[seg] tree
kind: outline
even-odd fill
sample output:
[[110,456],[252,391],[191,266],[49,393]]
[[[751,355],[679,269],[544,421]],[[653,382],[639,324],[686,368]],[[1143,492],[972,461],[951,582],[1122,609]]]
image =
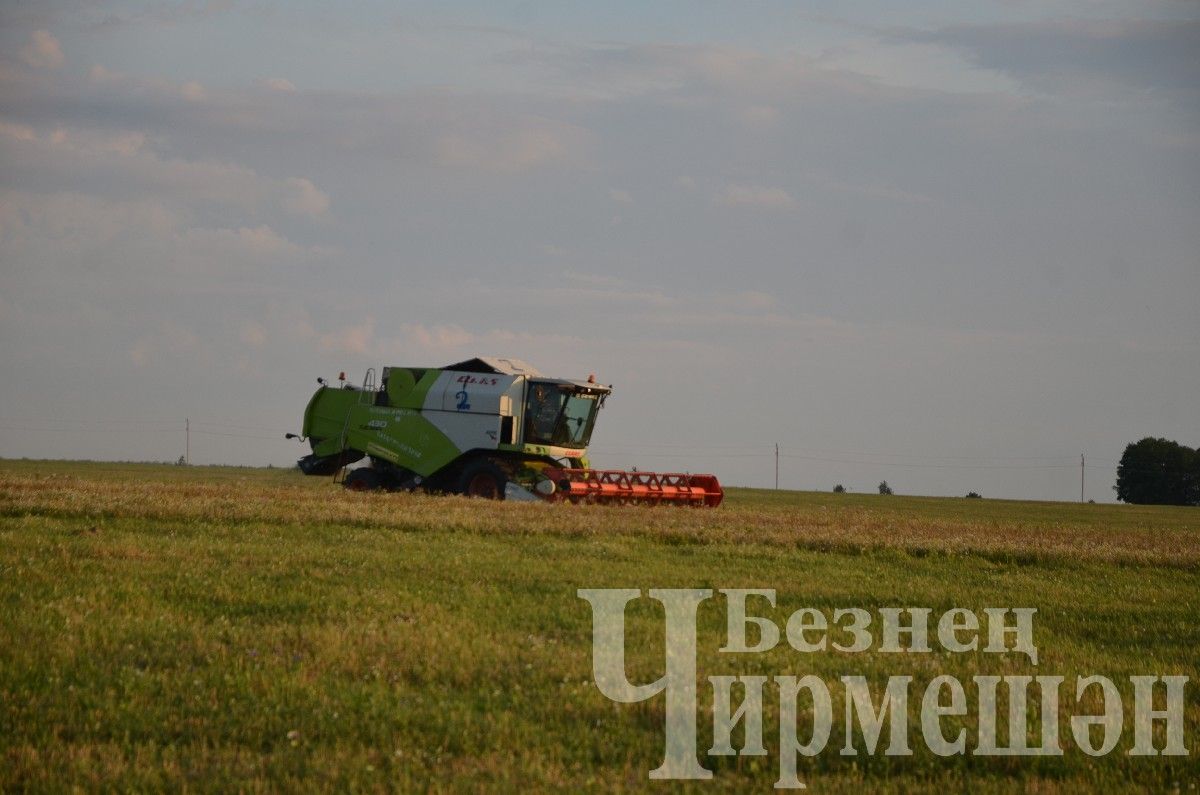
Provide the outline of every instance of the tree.
[[977,492],[971,491],[966,496],[967,499],[982,499],[981,495]]
[[879,494],[884,495],[889,495],[893,494],[893,490],[888,484],[886,479],[879,484],[878,488]]
[[845,493],[846,489],[843,485],[839,483],[833,488],[833,492],[838,494]]
[[1118,465],[1115,489],[1119,500],[1133,504],[1200,505],[1200,452],[1165,438],[1146,437],[1127,446]]

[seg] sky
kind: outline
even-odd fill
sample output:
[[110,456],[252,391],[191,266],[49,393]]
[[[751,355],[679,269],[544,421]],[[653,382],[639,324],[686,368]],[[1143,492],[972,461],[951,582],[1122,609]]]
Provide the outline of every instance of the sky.
[[524,358],[549,375],[596,378],[615,387],[592,439],[596,466],[716,473],[727,485],[774,486],[777,443],[781,488],[873,490],[885,479],[897,493],[1077,501],[1084,454],[1085,498],[1108,502],[1124,445],[1149,435],[1200,444],[1200,6],[1191,2],[631,2],[345,3],[196,1],[0,3],[0,457],[175,461],[189,447],[191,462],[289,466],[306,450],[290,440],[319,376],[361,381],[368,367],[442,365],[480,354]]

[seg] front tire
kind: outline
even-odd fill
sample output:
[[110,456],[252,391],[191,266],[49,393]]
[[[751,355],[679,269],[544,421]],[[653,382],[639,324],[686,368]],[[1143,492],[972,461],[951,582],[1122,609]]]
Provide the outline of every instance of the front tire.
[[463,496],[497,500],[503,500],[507,481],[507,477],[503,471],[491,461],[485,460],[477,460],[468,464],[463,470],[459,478],[456,491]]

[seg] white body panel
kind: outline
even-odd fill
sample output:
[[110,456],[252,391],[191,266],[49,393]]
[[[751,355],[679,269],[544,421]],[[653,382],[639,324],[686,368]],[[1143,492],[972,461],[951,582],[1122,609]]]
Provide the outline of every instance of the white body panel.
[[422,416],[444,434],[459,450],[464,452],[475,449],[496,449],[500,442],[501,418],[498,414],[482,414],[452,411],[427,410],[422,412]]
[[520,413],[523,397],[525,376],[516,375],[470,373],[458,371],[443,371],[427,394],[423,407],[425,411],[441,411],[472,414],[483,414],[501,416],[513,416]]

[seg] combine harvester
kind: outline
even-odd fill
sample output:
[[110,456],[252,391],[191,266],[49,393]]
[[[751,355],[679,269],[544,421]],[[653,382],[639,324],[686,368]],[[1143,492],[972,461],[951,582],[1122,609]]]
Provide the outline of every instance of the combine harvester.
[[297,461],[304,474],[329,476],[366,457],[371,464],[347,471],[342,484],[353,490],[423,490],[487,498],[609,503],[663,503],[715,507],[723,500],[723,491],[715,475],[590,469],[586,451],[597,415],[612,390],[589,377],[586,382],[545,377],[519,359],[475,358],[442,368],[387,367],[376,387],[373,370],[368,370],[361,388],[345,383],[344,373],[337,388],[323,381],[305,410],[302,436],[286,435],[309,443],[313,452]]

